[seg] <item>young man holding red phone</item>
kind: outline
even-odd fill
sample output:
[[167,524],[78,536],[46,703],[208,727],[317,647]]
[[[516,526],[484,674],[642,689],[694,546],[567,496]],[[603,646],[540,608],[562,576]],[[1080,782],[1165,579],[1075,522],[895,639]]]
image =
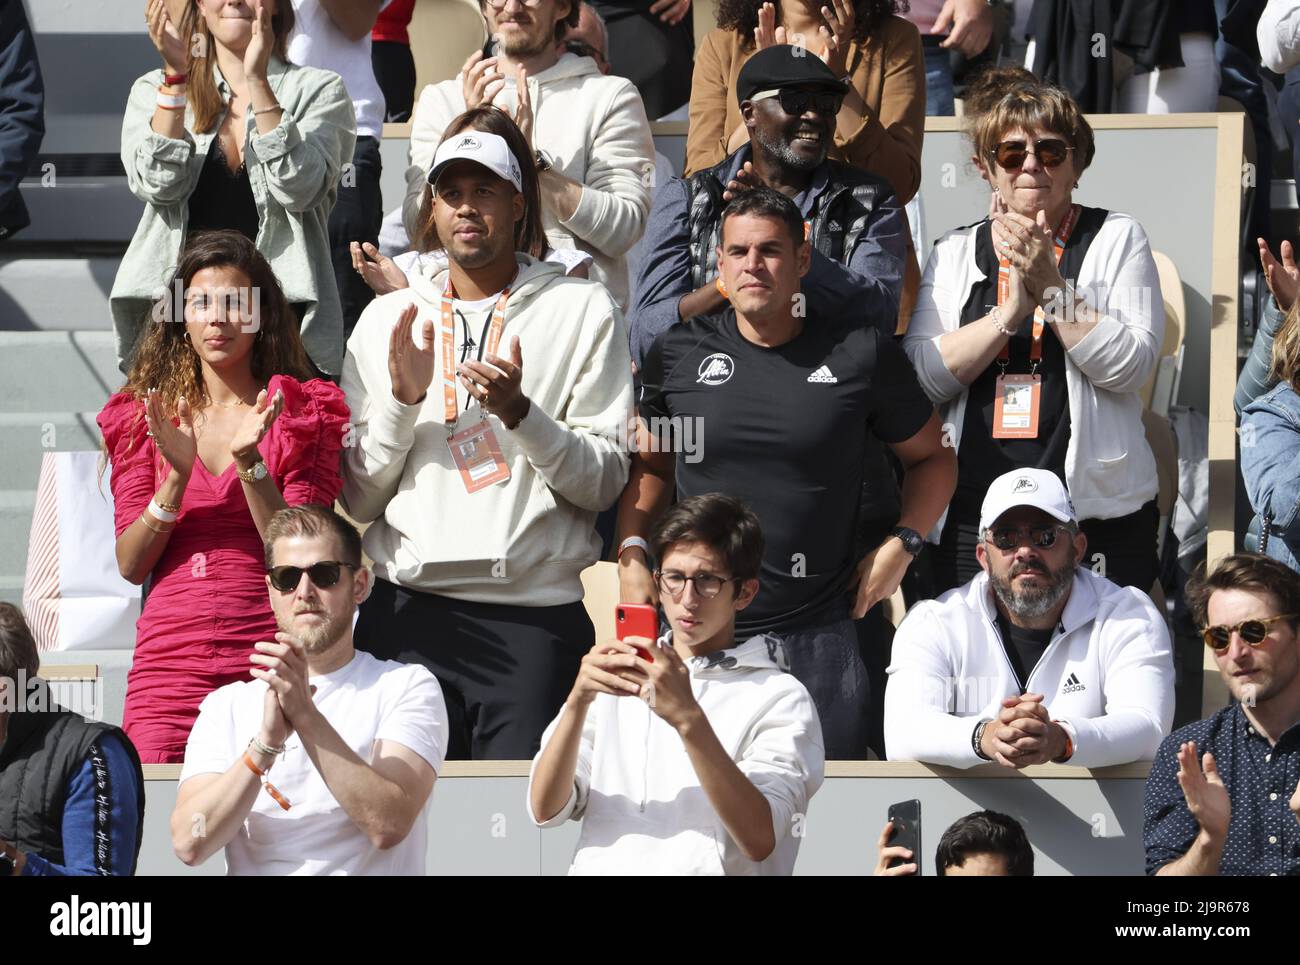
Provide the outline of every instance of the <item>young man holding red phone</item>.
[[[809,801],[822,782],[825,756],[818,714],[806,689],[787,672],[781,641],[764,633],[736,643],[735,619],[757,594],[763,540],[757,519],[738,499],[714,493],[684,499],[662,516],[652,536],[660,601],[670,631],[657,640],[635,636],[597,644],[583,659],[576,682],[558,717],[547,729],[533,766],[528,793],[529,813],[540,827],[557,826],[571,818],[584,824],[571,869],[572,874],[791,874]],[[650,650],[654,659],[648,662],[639,651]]]

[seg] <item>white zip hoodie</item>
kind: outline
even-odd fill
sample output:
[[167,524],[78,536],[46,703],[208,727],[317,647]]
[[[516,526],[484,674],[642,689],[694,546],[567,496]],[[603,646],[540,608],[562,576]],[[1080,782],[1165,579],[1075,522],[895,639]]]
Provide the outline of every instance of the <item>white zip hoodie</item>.
[[[411,286],[374,299],[362,314],[348,344],[341,383],[352,413],[353,436],[344,449],[342,503],[357,522],[372,522],[363,543],[378,576],[402,586],[466,601],[549,607],[582,599],[581,571],[597,559],[600,543],[594,529],[596,513],[611,506],[626,483],[630,459],[623,446],[633,404],[627,333],[619,310],[599,283],[565,276],[563,266],[519,254],[520,271],[511,284],[499,354],[508,356],[511,337],[521,339],[522,391],[531,401],[530,411],[514,430],[507,430],[495,415],[488,416],[512,477],[473,494],[467,492],[448,448],[442,387],[441,298],[448,270],[413,277]],[[434,375],[425,401],[409,407],[393,398],[388,367],[388,338],[401,312],[410,303],[420,310],[411,338],[419,346],[423,320],[433,320]],[[457,378],[458,428],[476,425],[481,413]],[[455,342],[463,338],[458,319]]]
[[[1069,734],[1074,746],[1070,766],[1099,767],[1151,759],[1172,725],[1174,703],[1172,658],[1167,626],[1148,597],[1137,589],[1120,587],[1084,568],[1078,568],[1057,631],[1030,675],[1026,692],[1045,694],[1045,707]],[[997,628],[995,607],[987,573],[981,573],[966,585],[914,606],[897,629],[885,697],[884,734],[888,760],[912,760],[963,768],[985,763],[974,751],[971,736],[980,718],[996,718],[1004,698],[1022,693]]]
[[[643,233],[649,209],[655,155],[648,122],[638,90],[626,78],[602,75],[591,59],[566,53],[550,68],[528,78],[534,121],[533,145],[551,155],[554,170],[584,186],[577,209],[568,220],[560,220],[548,206],[541,211],[548,244],[554,249],[577,248],[591,253],[594,259],[590,279],[604,283],[620,306],[626,311],[629,291],[625,255]],[[423,88],[414,111],[402,219],[409,240],[416,239],[420,199],[437,147],[449,122],[466,110],[461,75]],[[513,118],[517,108],[516,78],[509,77],[492,102]]]
[[[543,823],[532,811],[531,773],[526,806],[535,824],[552,828],[570,819],[582,821],[582,830],[569,874],[788,875],[793,871],[809,802],[823,782],[825,753],[819,719],[811,697],[799,681],[783,669],[785,656],[778,639],[761,634],[738,646],[687,660],[693,693],[723,747],[771,806],[776,847],[766,861],[754,862],[744,856],[707,798],[679,735],[640,699],[598,694],[585,717],[572,795],[558,814]],[[533,771],[565,711],[545,731]],[[671,633],[657,641],[660,648],[671,647]]]

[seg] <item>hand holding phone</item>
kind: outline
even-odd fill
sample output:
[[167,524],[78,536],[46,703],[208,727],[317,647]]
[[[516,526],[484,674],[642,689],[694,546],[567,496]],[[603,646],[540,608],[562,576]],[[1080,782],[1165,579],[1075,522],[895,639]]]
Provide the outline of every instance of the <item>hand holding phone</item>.
[[[915,864],[915,871],[910,873],[919,876],[921,872],[921,802],[916,799],[891,804],[888,812],[889,830],[879,841],[880,860],[877,866],[877,874],[896,875],[900,873],[891,870],[907,864]],[[911,852],[911,858],[905,858],[898,854],[885,854],[896,849],[906,849]]]
[[[642,637],[656,641],[658,634],[658,613],[656,607],[646,604],[618,604],[615,611],[616,637],[621,641],[631,637]],[[653,654],[644,647],[636,646],[637,654],[649,663],[655,663]]]

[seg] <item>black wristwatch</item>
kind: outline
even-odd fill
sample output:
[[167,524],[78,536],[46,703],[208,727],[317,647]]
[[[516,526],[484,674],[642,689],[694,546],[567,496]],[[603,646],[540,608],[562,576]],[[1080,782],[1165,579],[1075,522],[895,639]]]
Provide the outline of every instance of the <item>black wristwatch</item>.
[[15,859],[7,853],[0,852],[0,877],[4,877],[13,876],[16,864]]
[[542,173],[551,169],[554,164],[549,154],[538,148],[535,152],[535,166],[538,173]]
[[899,527],[893,529],[890,534],[898,537],[909,554],[915,558],[922,550],[924,543],[923,537],[916,531],[907,527]]

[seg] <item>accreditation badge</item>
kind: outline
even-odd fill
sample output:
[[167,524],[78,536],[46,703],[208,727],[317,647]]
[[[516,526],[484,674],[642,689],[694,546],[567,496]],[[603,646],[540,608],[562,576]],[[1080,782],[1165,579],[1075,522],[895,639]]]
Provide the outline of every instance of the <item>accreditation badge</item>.
[[510,478],[511,473],[493,429],[485,419],[448,436],[448,445],[467,492],[471,494]]
[[1037,437],[1038,432],[1041,391],[1041,376],[1036,374],[1000,375],[996,381],[994,419],[992,437],[996,439],[1028,439]]

